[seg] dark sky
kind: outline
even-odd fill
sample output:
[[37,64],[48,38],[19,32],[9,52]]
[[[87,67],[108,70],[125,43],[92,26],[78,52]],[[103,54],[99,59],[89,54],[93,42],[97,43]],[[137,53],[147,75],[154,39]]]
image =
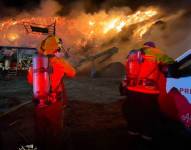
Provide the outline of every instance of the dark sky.
[[[170,11],[173,11],[173,9],[179,9],[185,7],[190,7],[191,5],[191,0],[54,0],[59,2],[60,4],[64,6],[64,9],[58,13],[62,15],[66,15],[71,11],[69,10],[74,9],[74,8],[75,3],[81,3],[85,9],[86,12],[88,12],[92,13],[99,10],[104,8],[104,9],[108,10],[113,7],[117,7],[128,6],[135,10],[139,7],[145,5],[143,6],[152,5],[158,5],[163,7]],[[7,16],[13,16],[20,12],[25,11],[30,11],[36,9],[39,7],[42,0],[1,0],[0,3],[0,16],[1,18]]]
[[21,10],[24,9],[30,8],[31,6],[34,7],[38,6],[40,4],[40,0],[1,0],[3,5],[5,6],[3,7],[13,7]]
[[[174,5],[175,6],[180,7],[180,4],[187,4],[187,3],[191,4],[190,0],[54,0],[60,2],[60,4],[64,4],[66,6],[72,5],[73,3],[78,2],[88,3],[92,5],[95,5],[95,7],[99,7],[98,8],[105,3],[106,3],[110,6],[127,6],[136,7],[141,5],[154,4],[160,4],[168,6]],[[39,5],[42,0],[1,0],[2,4],[4,4],[4,6],[10,7],[14,7],[20,9],[26,9],[31,7],[35,7]]]
[[146,6],[155,5],[160,6],[170,11],[172,11],[175,9],[181,9],[185,7],[190,7],[191,5],[191,0],[56,0],[58,1],[66,7],[68,8],[66,10],[65,8],[65,13],[67,13],[73,8],[73,4],[76,2],[80,3],[80,2],[84,3],[84,7],[87,13],[88,12],[94,12],[104,8],[107,10],[108,10],[113,7],[121,7],[126,6],[131,7],[131,9],[135,10],[141,6]]
[[3,18],[11,16],[15,16],[21,12],[24,11],[29,11],[37,8],[40,4],[41,0],[1,0],[0,3],[0,18]]

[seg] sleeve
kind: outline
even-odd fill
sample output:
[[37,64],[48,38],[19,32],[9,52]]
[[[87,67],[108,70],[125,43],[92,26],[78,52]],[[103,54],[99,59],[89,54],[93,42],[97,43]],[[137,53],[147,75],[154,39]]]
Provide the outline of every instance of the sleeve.
[[76,75],[76,71],[66,60],[64,64],[65,72],[66,76],[71,77],[71,78],[75,76]]
[[75,76],[76,75],[76,71],[75,70],[72,66],[72,65],[69,64],[66,60],[62,59],[56,59],[54,60],[58,62],[56,63],[58,68],[64,68],[62,69],[64,73],[67,77],[71,77],[71,78]]
[[166,54],[161,50],[157,48],[144,48],[144,51],[146,55],[152,55],[156,57],[158,63],[161,64],[171,64],[175,62],[173,58],[172,58]]
[[173,64],[175,62],[174,59],[165,54],[164,54],[162,55],[161,55],[157,58],[159,58],[159,63],[163,64],[167,64],[165,65],[169,64]]
[[175,63],[174,59],[173,59],[167,55],[165,54],[161,55],[158,57],[158,66],[160,71],[161,71],[166,77],[169,71],[169,66]]
[[27,79],[28,83],[32,85],[33,83],[33,73],[32,69],[33,71],[32,67],[30,67],[27,74]]

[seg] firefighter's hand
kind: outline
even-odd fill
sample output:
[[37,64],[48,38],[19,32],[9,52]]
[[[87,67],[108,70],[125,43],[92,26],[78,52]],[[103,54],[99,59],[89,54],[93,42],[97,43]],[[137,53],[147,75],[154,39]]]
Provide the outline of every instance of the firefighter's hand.
[[177,69],[179,68],[179,64],[176,62],[174,63],[169,65],[168,74],[169,77],[178,78],[181,76],[181,72]]
[[169,65],[167,64],[159,64],[158,66],[160,71],[166,76],[168,73]]

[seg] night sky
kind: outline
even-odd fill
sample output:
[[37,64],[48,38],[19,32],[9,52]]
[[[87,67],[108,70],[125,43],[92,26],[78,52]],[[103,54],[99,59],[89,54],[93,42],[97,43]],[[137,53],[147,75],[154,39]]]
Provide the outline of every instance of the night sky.
[[40,4],[41,0],[1,0],[0,3],[0,18],[3,18],[11,16],[15,16],[24,11],[30,11],[36,9]]
[[35,7],[39,5],[41,0],[1,0],[3,5],[6,7],[13,7],[21,10],[24,9],[25,9],[32,7],[30,6]]
[[[173,11],[173,9],[181,9],[185,7],[190,7],[191,5],[191,0],[54,0],[59,2],[60,4],[64,6],[64,9],[59,12],[60,15],[67,15],[73,8],[74,10],[74,5],[77,3],[83,3],[84,10],[89,13],[91,13],[101,10],[99,9],[104,9],[109,10],[110,8],[128,6],[135,10],[141,6],[155,5],[160,6],[170,11]],[[1,0],[0,3],[0,17],[2,18],[8,16],[12,16],[16,15],[21,12],[25,11],[29,12],[35,9],[38,9],[41,3],[41,1],[46,1],[44,0]]]

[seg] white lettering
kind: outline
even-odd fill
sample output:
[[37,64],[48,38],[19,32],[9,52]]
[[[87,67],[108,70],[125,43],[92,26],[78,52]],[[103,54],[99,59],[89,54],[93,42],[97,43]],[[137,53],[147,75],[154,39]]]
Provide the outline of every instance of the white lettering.
[[181,120],[187,123],[189,123],[191,120],[191,114],[189,113],[187,113],[181,116]]
[[191,94],[191,88],[179,88],[179,91],[180,93]]

